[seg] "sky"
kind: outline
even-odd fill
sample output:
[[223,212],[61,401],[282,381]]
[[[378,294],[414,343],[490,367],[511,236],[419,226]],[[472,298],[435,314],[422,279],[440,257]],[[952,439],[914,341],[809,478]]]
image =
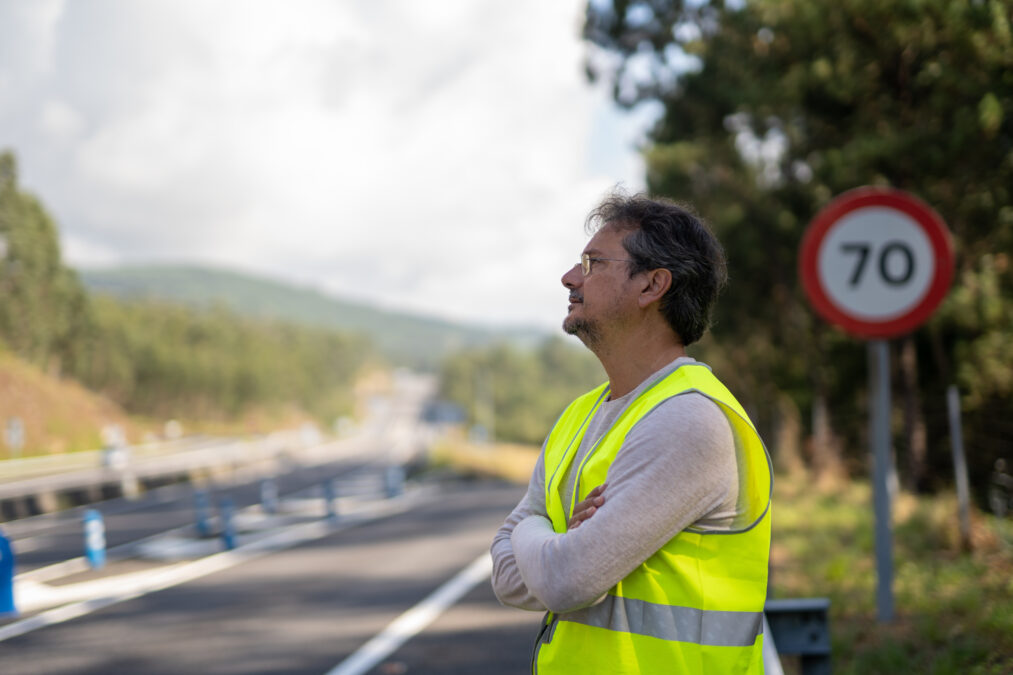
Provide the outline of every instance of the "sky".
[[589,48],[579,38],[584,1],[402,0],[218,0],[0,0],[0,146],[17,154],[22,187],[40,197],[60,228],[64,259],[74,267],[182,263],[221,266],[316,288],[343,298],[471,323],[558,328],[568,302],[559,278],[577,259],[585,241],[584,216],[617,183],[632,192],[643,189],[643,165],[636,149],[649,122],[649,111],[625,113],[613,106],[605,87],[587,84],[583,64]]

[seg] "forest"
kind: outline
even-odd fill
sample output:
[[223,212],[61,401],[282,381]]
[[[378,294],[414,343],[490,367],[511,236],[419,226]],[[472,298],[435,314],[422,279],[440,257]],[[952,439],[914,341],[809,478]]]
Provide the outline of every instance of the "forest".
[[141,300],[120,300],[87,294],[74,271],[62,263],[57,227],[38,198],[19,188],[16,159],[11,152],[0,153],[0,297],[0,347],[52,375],[70,378],[111,399],[131,414],[163,419],[232,419],[255,408],[268,409],[292,405],[328,424],[352,408],[351,386],[357,374],[379,360],[376,352],[367,338],[326,329],[247,318],[221,307],[199,309]]
[[[867,346],[816,316],[804,296],[797,270],[801,239],[808,223],[831,198],[860,185],[888,186],[916,194],[941,214],[952,234],[956,257],[954,283],[936,315],[911,334],[891,340],[894,448],[900,481],[911,491],[932,491],[952,483],[953,470],[944,391],[952,383],[959,388],[973,492],[983,495],[997,459],[1013,459],[1013,148],[1013,1],[952,2],[947,0],[846,0],[830,3],[790,0],[715,1],[591,0],[582,32],[589,46],[586,64],[589,78],[610,87],[617,106],[651,106],[660,113],[642,146],[648,192],[690,205],[712,226],[725,247],[731,280],[718,305],[712,332],[691,354],[712,366],[749,409],[781,470],[809,470],[815,475],[864,475],[868,469]],[[512,377],[511,353],[487,351],[454,361],[446,371],[450,377],[485,359],[494,397],[508,398],[506,389],[534,386],[527,376]],[[505,439],[540,443],[531,426],[502,419],[495,433]],[[445,390],[458,393],[477,377],[471,372]],[[563,376],[548,380],[560,390]]]

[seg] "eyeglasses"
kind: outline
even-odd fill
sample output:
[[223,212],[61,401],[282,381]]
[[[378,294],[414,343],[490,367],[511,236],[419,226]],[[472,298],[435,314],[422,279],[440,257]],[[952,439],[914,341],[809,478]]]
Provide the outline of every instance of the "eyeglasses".
[[587,276],[591,273],[592,267],[592,262],[605,261],[632,262],[632,259],[618,259],[598,257],[591,257],[588,253],[581,254],[580,263],[583,275]]

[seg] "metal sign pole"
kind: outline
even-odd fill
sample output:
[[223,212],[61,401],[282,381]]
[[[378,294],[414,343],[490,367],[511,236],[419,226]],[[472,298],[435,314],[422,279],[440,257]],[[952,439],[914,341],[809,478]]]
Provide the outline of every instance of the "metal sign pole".
[[880,339],[868,341],[870,413],[870,441],[873,459],[875,527],[875,546],[877,565],[877,609],[879,622],[888,622],[893,620],[893,600],[892,587],[893,567],[891,502],[888,482],[890,458],[890,412],[891,400],[888,341]]
[[928,319],[945,297],[953,276],[953,248],[949,232],[939,215],[914,195],[890,188],[866,186],[841,194],[821,209],[806,229],[799,254],[799,270],[807,297],[821,317],[868,341],[870,422],[869,437],[873,466],[878,621],[887,623],[893,619],[891,491],[896,484],[896,472],[891,459],[889,354],[887,338],[908,334]]
[[961,543],[965,550],[969,550],[971,546],[969,512],[969,489],[965,455],[963,443],[959,391],[956,385],[950,385],[947,390],[947,405],[951,437],[951,441],[959,509],[959,521],[961,537]]

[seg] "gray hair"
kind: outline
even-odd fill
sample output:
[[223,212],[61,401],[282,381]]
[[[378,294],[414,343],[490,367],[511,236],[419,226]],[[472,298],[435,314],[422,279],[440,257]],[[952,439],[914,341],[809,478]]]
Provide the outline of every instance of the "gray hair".
[[669,270],[672,276],[672,286],[661,299],[660,312],[685,346],[698,341],[709,327],[713,306],[721,289],[727,281],[726,261],[723,249],[711,230],[690,210],[669,200],[640,194],[629,196],[617,190],[609,194],[587,217],[586,228],[590,235],[605,227],[613,227],[621,231],[629,231],[622,243],[632,261],[629,265],[630,277],[644,271],[662,268]]

